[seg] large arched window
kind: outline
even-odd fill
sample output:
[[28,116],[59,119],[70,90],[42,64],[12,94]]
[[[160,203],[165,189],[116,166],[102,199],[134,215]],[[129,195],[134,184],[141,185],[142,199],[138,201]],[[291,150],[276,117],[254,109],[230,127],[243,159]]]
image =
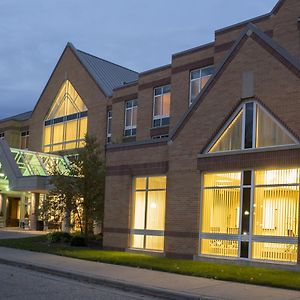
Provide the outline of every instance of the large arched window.
[[52,152],[72,149],[79,148],[84,146],[84,139],[87,132],[87,108],[75,89],[69,80],[66,80],[62,85],[44,121],[44,129],[43,148],[44,152]]

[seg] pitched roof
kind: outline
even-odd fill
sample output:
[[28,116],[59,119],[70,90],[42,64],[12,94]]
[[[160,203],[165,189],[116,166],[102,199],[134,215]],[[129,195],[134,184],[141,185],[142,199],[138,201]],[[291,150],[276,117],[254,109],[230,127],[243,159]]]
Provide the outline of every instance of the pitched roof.
[[175,139],[178,135],[182,128],[183,128],[202,101],[221,75],[224,69],[230,62],[232,58],[242,45],[244,41],[251,37],[259,43],[263,44],[273,55],[277,59],[284,64],[297,76],[300,77],[300,61],[291,55],[287,50],[282,47],[271,38],[263,32],[256,26],[251,23],[249,23],[243,31],[231,49],[208,82],[188,110],[179,121],[175,127],[170,134],[169,140],[171,141]]
[[28,112],[23,113],[9,117],[5,118],[0,120],[0,122],[11,121],[11,120],[18,121],[23,121],[27,120],[31,117],[32,111],[28,111]]
[[70,43],[67,44],[72,50],[81,62],[86,69],[96,82],[99,86],[106,96],[112,96],[113,92],[113,89],[135,81],[138,79],[138,73],[129,69],[97,57],[77,49]]

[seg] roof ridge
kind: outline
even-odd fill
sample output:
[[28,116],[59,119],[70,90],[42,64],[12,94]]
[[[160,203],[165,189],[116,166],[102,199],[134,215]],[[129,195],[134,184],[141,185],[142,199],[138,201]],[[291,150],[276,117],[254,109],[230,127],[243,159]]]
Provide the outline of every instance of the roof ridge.
[[12,120],[16,117],[23,115],[28,114],[33,112],[33,110],[29,110],[31,111],[28,111],[14,115],[6,117],[2,119],[0,119],[0,123],[1,122],[8,120]]
[[77,51],[78,51],[84,54],[88,55],[97,59],[99,59],[103,61],[111,64],[122,68],[135,73],[138,74],[139,74],[138,72],[128,68],[120,65],[116,63],[110,61],[94,55],[84,51],[76,48],[74,47],[76,50]]
[[211,86],[215,79],[219,76],[220,72],[226,64],[241,42],[245,37],[250,37],[254,33],[266,43],[270,47],[276,51],[282,57],[289,62],[289,64],[295,67],[299,73],[300,67],[300,61],[293,56],[285,49],[277,43],[266,34],[253,24],[249,23],[242,32],[233,45],[228,53],[219,65],[216,71],[211,77],[208,82],[190,107],[184,114],[175,126],[171,132],[169,138],[169,142],[172,142],[177,136],[179,132],[185,125],[185,124],[193,112],[199,105],[203,95],[205,95],[208,90]]

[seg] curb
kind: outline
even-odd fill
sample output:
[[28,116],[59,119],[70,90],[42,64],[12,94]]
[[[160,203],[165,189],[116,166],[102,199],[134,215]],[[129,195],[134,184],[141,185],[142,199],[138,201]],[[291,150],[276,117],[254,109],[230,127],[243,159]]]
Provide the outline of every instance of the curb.
[[189,294],[182,292],[177,292],[165,289],[160,288],[137,285],[130,283],[126,283],[122,281],[110,279],[102,277],[95,278],[91,276],[79,274],[74,273],[41,266],[34,265],[29,263],[13,261],[1,258],[0,259],[0,264],[3,264],[11,266],[18,267],[34,271],[51,275],[59,276],[65,278],[87,283],[99,285],[104,285],[108,287],[119,289],[126,291],[134,292],[149,296],[158,297],[165,299],[178,300],[223,300],[220,298],[211,297],[203,295],[195,295]]

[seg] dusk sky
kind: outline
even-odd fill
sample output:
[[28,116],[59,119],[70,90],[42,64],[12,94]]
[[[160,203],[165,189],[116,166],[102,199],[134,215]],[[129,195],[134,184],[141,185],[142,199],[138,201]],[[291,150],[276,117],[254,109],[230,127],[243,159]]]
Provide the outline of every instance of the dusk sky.
[[53,70],[67,42],[72,42],[76,48],[82,50],[139,72],[170,63],[171,54],[213,41],[215,30],[271,11],[277,0],[212,0],[208,1],[196,0],[106,0],[0,0],[0,101],[1,105],[0,118],[5,117],[32,110]]

